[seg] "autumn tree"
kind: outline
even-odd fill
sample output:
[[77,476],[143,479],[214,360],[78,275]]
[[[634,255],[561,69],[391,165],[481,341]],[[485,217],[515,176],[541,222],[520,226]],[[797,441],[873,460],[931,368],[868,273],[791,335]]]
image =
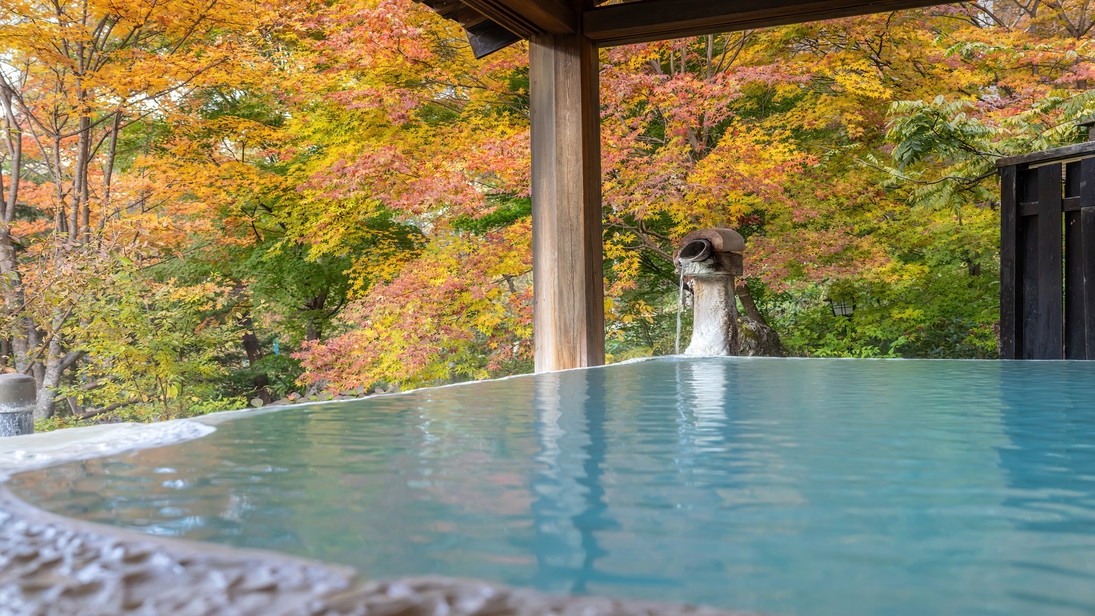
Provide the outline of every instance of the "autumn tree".
[[[95,284],[63,278],[100,250],[103,234],[114,235],[113,226],[130,224],[126,218],[145,209],[144,195],[117,182],[123,134],[138,124],[164,118],[174,106],[204,84],[232,82],[248,49],[247,40],[280,19],[264,5],[247,0],[201,4],[184,0],[164,2],[106,2],[79,0],[72,2],[5,2],[0,34],[7,45],[0,63],[0,99],[3,103],[7,186],[3,225],[0,229],[0,275],[4,277],[5,320],[15,369],[34,375],[39,385],[36,418],[51,415],[54,392],[64,373],[82,356],[73,346],[74,327],[81,321],[80,306],[94,300]],[[71,287],[68,293],[55,293],[57,287]]]
[[[784,27],[718,37],[706,37],[610,50],[603,82],[609,107],[605,116],[608,249],[617,291],[632,285],[631,294],[614,292],[620,352],[650,330],[661,334],[654,347],[665,353],[675,292],[668,258],[682,230],[713,224],[736,226],[748,237],[745,288],[797,354],[937,356],[992,356],[995,352],[997,218],[994,161],[997,156],[1067,143],[1076,136],[1074,122],[1090,113],[1084,76],[1090,71],[1085,39],[1074,39],[1072,26],[1085,20],[1080,3],[1065,17],[1055,7],[1034,20],[1030,9],[998,3],[992,6],[945,7]],[[831,315],[824,299],[859,298],[856,316],[849,322]],[[705,176],[697,173],[724,146],[731,166]],[[987,17],[992,10],[1013,16],[1011,22]]]
[[295,233],[309,242],[313,257],[332,257],[361,242],[370,225],[361,223],[382,215],[419,233],[411,251],[388,238],[372,249],[357,253],[349,269],[356,282],[351,301],[326,340],[312,342],[301,355],[310,382],[343,388],[376,383],[428,383],[451,378],[482,377],[514,369],[530,356],[531,300],[529,250],[527,75],[523,48],[505,50],[483,63],[475,62],[461,30],[415,2],[344,2],[316,15],[316,22],[326,34],[314,50],[328,88],[311,108],[312,116],[299,129],[313,153],[298,170],[306,174]]
[[[606,54],[607,65],[602,74],[603,99],[608,109],[604,115],[606,256],[610,259],[608,294],[614,319],[609,346],[619,356],[629,355],[627,348],[642,340],[641,353],[673,351],[663,325],[658,336],[649,336],[654,320],[666,321],[675,303],[677,282],[672,257],[677,241],[692,229],[714,226],[741,227],[754,208],[769,203],[793,207],[791,195],[784,189],[784,181],[812,161],[812,156],[798,147],[788,128],[759,116],[749,108],[766,100],[780,106],[787,97],[796,97],[804,78],[800,67],[773,61],[760,33],[750,31],[610,49]],[[749,302],[748,288],[741,292]]]

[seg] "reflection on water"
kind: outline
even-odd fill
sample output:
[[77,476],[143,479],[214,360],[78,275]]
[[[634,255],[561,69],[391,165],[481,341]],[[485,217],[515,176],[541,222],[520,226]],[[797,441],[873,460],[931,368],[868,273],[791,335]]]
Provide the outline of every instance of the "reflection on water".
[[788,614],[1091,614],[1095,609],[1095,362],[918,362],[720,358],[660,361],[550,374],[286,411],[224,423],[214,435],[197,441],[25,474],[15,479],[17,491],[57,512],[157,533],[288,552],[357,566],[368,575],[442,574],[478,577],[550,591],[694,602]]
[[[1095,525],[1092,516],[1095,505],[1095,456],[1095,399],[1090,388],[1073,386],[1074,382],[1092,379],[1084,363],[1077,362],[1062,366],[1044,362],[1033,362],[1029,370],[1009,375],[1010,386],[1004,388],[1001,408],[1007,441],[997,450],[1008,488],[1002,503],[1015,519],[1013,536],[1004,550],[1008,565],[1027,582],[1011,590],[1011,595],[1030,604],[1055,607],[1095,615],[1095,601],[1091,592],[1076,591],[1073,584],[1061,582],[1068,579],[1090,584],[1095,554],[1089,541],[1074,541],[1079,521],[1086,522],[1088,533]],[[1044,544],[1050,544],[1054,557],[1051,561],[1039,554]],[[1036,398],[1025,391],[1044,392]],[[1075,469],[1089,469],[1081,474]]]
[[604,370],[590,372],[552,373],[537,381],[535,402],[536,424],[540,440],[540,451],[534,459],[539,463],[532,476],[532,490],[537,498],[532,505],[536,534],[534,548],[537,561],[536,587],[553,592],[585,594],[589,581],[600,578],[595,562],[606,554],[597,543],[596,532],[618,527],[606,514],[607,506],[601,481],[606,450],[604,390]]

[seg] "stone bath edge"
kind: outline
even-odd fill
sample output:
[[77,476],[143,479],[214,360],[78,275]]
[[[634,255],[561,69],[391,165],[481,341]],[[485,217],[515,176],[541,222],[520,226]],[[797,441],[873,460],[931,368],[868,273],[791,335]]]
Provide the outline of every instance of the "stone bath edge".
[[555,596],[475,580],[429,576],[367,581],[354,569],[261,550],[238,548],[155,536],[52,514],[21,501],[0,483],[0,616],[96,616],[140,614],[212,615],[216,614],[338,616],[364,615],[437,616],[500,616],[504,615],[615,616],[663,615],[670,616],[748,616],[744,613],[701,607],[590,597]]

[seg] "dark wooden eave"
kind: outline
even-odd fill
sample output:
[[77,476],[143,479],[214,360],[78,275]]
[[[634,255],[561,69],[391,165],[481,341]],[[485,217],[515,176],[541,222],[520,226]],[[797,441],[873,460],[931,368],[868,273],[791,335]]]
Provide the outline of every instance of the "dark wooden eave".
[[599,7],[583,12],[583,30],[586,36],[603,46],[645,42],[798,23],[924,7],[941,4],[938,0],[640,0],[633,2]]
[[579,28],[579,14],[561,0],[417,0],[431,8],[442,16],[457,22],[464,27],[476,58],[480,58],[520,40],[527,39],[536,34],[571,34]]
[[593,7],[580,12],[564,0],[418,0],[445,17],[458,22],[466,29],[476,57],[482,57],[517,41],[539,34],[568,34],[578,31],[601,46],[643,42],[885,12],[943,4],[937,0],[639,0]]

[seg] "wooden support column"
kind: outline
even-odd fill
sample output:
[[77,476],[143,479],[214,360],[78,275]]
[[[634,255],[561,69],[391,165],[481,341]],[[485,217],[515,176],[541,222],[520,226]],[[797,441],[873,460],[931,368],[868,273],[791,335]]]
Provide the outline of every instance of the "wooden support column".
[[1026,300],[1024,327],[1024,358],[1035,359],[1064,359],[1063,259],[1062,220],[1062,164],[1053,163],[1037,168],[1037,208],[1031,233],[1030,254],[1035,292],[1027,295]]
[[531,114],[535,368],[538,372],[604,364],[604,311],[603,294],[598,60],[596,45],[581,33],[565,35],[534,35],[530,40],[530,78]]
[[1019,203],[1017,165],[1012,165],[1000,168],[1001,178],[1001,219],[1000,272],[1001,282],[1000,355],[1002,359],[1018,359],[1023,344],[1019,322],[1022,315],[1021,279],[1019,274],[1023,270],[1019,261],[1020,257],[1018,247],[1019,217]]
[[1095,360],[1095,158],[1088,158],[1068,164],[1066,170],[1065,231],[1065,359]]

